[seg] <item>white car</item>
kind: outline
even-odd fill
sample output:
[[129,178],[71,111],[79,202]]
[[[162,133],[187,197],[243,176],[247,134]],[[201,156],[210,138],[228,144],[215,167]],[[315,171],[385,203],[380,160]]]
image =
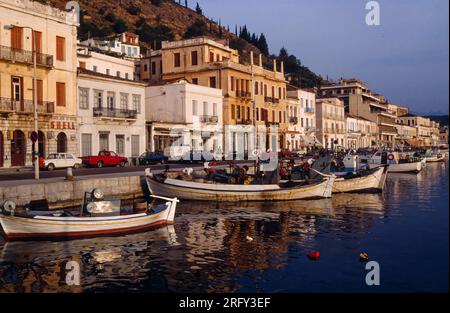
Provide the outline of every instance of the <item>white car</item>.
[[81,159],[76,157],[72,154],[68,153],[55,153],[48,155],[48,156],[41,165],[43,167],[50,171],[55,169],[56,168],[67,168],[71,167],[75,169],[80,167],[82,163]]

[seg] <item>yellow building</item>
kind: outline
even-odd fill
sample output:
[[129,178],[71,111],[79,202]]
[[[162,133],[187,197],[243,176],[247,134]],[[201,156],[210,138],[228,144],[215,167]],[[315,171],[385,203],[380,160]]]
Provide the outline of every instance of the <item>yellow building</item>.
[[[361,117],[377,123],[378,128],[377,141],[377,145],[383,147],[393,148],[395,143],[395,138],[397,134],[395,126],[395,118],[397,115],[398,106],[387,103],[383,96],[372,92],[364,82],[358,79],[342,79],[337,82],[323,82],[320,94],[324,97],[337,97],[343,101],[346,112],[354,116]],[[401,113],[406,108],[400,107]],[[389,108],[395,108],[395,111]]]
[[[285,136],[288,123],[286,119],[286,81],[284,76],[283,63],[278,66],[274,60],[272,70],[264,69],[261,55],[256,63],[252,53],[246,62],[242,61],[237,50],[232,49],[225,43],[214,41],[203,37],[192,39],[162,43],[161,56],[155,54],[156,61],[146,60],[149,71],[153,71],[157,76],[160,71],[163,80],[168,81],[183,78],[194,84],[221,89],[223,94],[223,113],[224,125],[228,125],[232,136],[225,136],[225,146],[231,151],[236,151],[237,133],[232,126],[239,125],[240,131],[251,133],[254,125],[265,131],[265,135],[260,134],[255,137],[257,147],[281,150],[285,145]],[[244,136],[244,150],[247,152],[251,150],[255,141],[251,138]],[[267,129],[272,126],[278,126],[278,136],[269,136]]]
[[416,145],[422,147],[430,147],[433,145],[432,140],[432,134],[431,119],[423,117],[412,114],[407,114],[396,118],[397,124],[403,125],[407,125],[416,128],[416,137],[417,141]]
[[336,97],[328,97],[324,98],[316,98],[316,124],[318,128],[317,138],[322,144],[324,148],[331,149],[335,149],[339,147],[345,148],[345,134],[346,122],[344,110],[344,105],[343,101]]
[[[16,1],[12,0],[0,0],[0,159],[0,167],[32,165],[33,151],[39,150],[39,155],[45,156],[54,152],[69,152],[76,153],[77,149],[76,88],[76,46],[77,22],[75,12],[62,11],[47,5],[27,0]],[[37,88],[39,143],[35,148],[30,139],[30,135],[34,130],[33,47],[36,51],[37,67]]]

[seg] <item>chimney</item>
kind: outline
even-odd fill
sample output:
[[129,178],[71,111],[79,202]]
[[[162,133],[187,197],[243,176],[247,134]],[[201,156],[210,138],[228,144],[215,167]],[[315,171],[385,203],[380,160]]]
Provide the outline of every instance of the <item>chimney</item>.
[[282,74],[284,74],[284,63],[285,62],[281,61],[281,69],[280,69]]
[[250,62],[253,67],[254,64],[254,53],[252,50],[250,53]]
[[262,59],[262,54],[259,54],[259,66],[261,67],[263,66],[262,62],[263,64]]
[[274,59],[273,62],[273,70],[276,74],[277,70],[277,66],[276,59]]

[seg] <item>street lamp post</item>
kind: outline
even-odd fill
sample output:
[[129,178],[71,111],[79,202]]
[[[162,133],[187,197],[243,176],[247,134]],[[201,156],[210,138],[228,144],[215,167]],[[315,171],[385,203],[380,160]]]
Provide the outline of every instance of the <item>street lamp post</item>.
[[39,159],[38,154],[39,146],[38,123],[38,115],[37,92],[37,54],[36,35],[33,28],[28,26],[24,26],[10,25],[9,28],[12,29],[15,27],[18,27],[30,29],[32,33],[32,41],[33,63],[33,81],[34,115],[34,131],[36,136],[36,140],[34,143],[35,147],[34,156],[34,167],[35,179],[38,180],[40,175],[39,170]]

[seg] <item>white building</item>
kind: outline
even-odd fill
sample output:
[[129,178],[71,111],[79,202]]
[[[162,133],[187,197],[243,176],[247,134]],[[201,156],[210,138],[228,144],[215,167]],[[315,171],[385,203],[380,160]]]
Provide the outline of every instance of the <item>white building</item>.
[[165,149],[171,147],[176,140],[186,146],[189,150],[198,151],[203,151],[223,153],[223,103],[222,92],[220,89],[212,88],[191,84],[184,80],[181,80],[174,83],[152,86],[147,86],[145,94],[145,99],[148,143],[147,148],[151,151],[165,151]]
[[78,65],[79,68],[84,69],[109,76],[111,76],[128,80],[133,80],[135,67],[134,62],[124,59],[97,52],[92,51],[89,47],[83,44],[79,44],[77,47]]
[[352,114],[345,114],[346,121],[345,142],[345,147],[350,149],[369,148],[376,145],[377,124],[374,122],[364,118],[351,115]]
[[289,122],[286,139],[287,146],[291,151],[293,150],[305,152],[310,148],[322,145],[316,138],[316,105],[315,92],[311,91],[312,90],[299,89],[291,87],[287,94],[288,98],[287,115]]
[[[145,149],[145,115],[144,111],[145,83],[125,78],[132,77],[134,65],[132,61],[128,61],[86,50],[79,51],[78,62],[83,65],[78,68],[78,115],[80,150],[80,156],[96,154],[102,150],[110,150],[127,157],[138,157]],[[112,73],[113,68],[117,73]]]
[[101,38],[90,38],[82,42],[82,44],[90,47],[99,49],[105,51],[116,53],[132,59],[139,59],[141,56],[139,42],[139,36],[135,34],[126,32],[111,37]]

